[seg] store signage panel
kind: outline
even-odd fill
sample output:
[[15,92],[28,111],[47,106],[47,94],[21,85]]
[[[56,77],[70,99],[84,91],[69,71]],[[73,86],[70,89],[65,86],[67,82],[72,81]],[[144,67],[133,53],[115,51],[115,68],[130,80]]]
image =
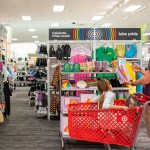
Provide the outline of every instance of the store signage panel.
[[64,29],[49,29],[49,40],[95,40],[93,39],[98,40],[141,40],[141,29],[139,28],[95,28],[97,29],[89,28],[78,28],[70,29],[72,28],[67,29],[68,28]]
[[49,29],[49,40],[72,40],[72,30],[74,29]]
[[117,28],[116,31],[117,35],[116,39],[119,40],[141,40],[141,29],[139,28]]

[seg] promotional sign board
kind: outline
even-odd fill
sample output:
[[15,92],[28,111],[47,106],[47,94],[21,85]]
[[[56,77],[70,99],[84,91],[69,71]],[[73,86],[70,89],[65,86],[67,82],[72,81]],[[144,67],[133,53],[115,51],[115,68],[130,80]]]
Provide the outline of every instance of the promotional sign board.
[[66,29],[61,28],[59,29],[49,29],[49,40],[141,40],[141,29],[139,28],[95,28],[97,29],[89,28],[64,28]]

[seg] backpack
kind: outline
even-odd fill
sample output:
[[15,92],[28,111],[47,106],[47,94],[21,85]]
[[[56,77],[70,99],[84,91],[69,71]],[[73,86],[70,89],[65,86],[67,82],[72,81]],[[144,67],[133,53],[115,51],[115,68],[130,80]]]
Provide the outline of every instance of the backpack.
[[56,55],[54,48],[54,46],[52,44],[49,49],[49,57],[55,57],[55,53]]
[[59,46],[61,45],[57,45],[56,55],[55,53],[55,55],[57,59],[62,60],[63,56],[63,49]]
[[62,45],[63,53],[63,58],[64,60],[68,60],[68,56],[69,58],[71,53],[71,49],[70,45],[66,44],[67,45]]

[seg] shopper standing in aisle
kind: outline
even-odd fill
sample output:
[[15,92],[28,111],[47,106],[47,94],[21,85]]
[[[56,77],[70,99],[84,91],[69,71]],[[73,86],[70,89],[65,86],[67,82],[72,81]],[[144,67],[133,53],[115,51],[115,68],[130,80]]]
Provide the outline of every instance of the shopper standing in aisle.
[[[150,96],[150,58],[149,61],[147,68],[145,70],[137,65],[138,64],[134,64],[132,67],[133,71],[137,72],[141,72],[143,75],[143,77],[133,82],[131,82],[131,85],[136,85],[143,84],[144,86],[144,94],[148,96]],[[145,112],[145,117],[147,129],[148,136],[150,139],[150,106],[148,107],[147,105]]]
[[142,73],[143,75],[143,77],[137,80],[130,83],[131,85],[135,85],[135,86],[140,84],[144,85],[144,94],[148,96],[150,96],[150,58],[149,60],[148,67],[145,69],[147,70],[145,70],[136,64],[135,63],[132,67],[133,71]]

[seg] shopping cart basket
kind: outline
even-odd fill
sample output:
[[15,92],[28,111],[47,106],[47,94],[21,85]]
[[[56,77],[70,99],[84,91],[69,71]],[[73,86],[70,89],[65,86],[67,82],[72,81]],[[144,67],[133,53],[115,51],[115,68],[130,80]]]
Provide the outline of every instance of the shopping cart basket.
[[93,142],[98,142],[106,144],[108,149],[110,149],[109,143],[110,144],[112,144],[126,146],[131,147],[129,148],[134,149],[135,144],[139,129],[139,127],[141,119],[143,107],[137,106],[139,107],[132,107],[125,111],[121,109],[97,109],[97,108],[96,104],[88,103],[82,103],[78,104],[71,104],[69,105],[68,114],[69,130],[69,134],[71,138],[79,140],[83,140]]

